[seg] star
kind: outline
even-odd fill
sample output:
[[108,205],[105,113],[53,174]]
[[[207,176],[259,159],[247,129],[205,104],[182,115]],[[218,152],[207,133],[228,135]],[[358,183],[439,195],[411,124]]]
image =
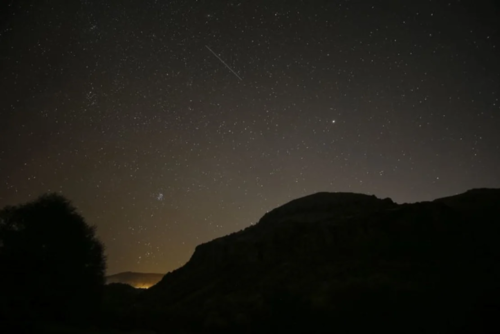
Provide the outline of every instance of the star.
[[[66,1],[64,6],[52,6],[46,1],[1,1],[0,58],[7,71],[0,70],[1,82],[12,82],[1,90],[0,135],[0,208],[23,203],[49,189],[60,191],[79,207],[84,217],[102,231],[102,241],[107,247],[109,272],[134,271],[167,272],[186,262],[200,240],[208,241],[243,229],[273,209],[293,199],[321,191],[340,191],[372,194],[402,202],[430,200],[478,186],[500,187],[500,145],[500,80],[492,80],[492,73],[500,73],[500,41],[497,32],[494,0],[477,6],[455,1],[413,2],[410,15],[405,6],[392,6],[389,16],[384,6],[373,6],[370,1],[357,1],[341,6],[329,0],[311,8],[305,1],[295,1],[292,9],[282,1],[135,1]],[[140,244],[147,239],[159,263],[153,263]],[[161,253],[162,246],[171,249],[167,257]],[[118,236],[129,239],[130,243],[118,242]],[[35,21],[28,20],[33,12],[38,13]],[[463,22],[450,30],[450,22]],[[134,264],[140,254],[140,265]]]

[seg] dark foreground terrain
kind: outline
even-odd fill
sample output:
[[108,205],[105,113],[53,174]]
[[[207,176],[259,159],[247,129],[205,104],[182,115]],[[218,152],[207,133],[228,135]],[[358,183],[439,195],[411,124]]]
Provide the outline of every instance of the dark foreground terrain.
[[[455,196],[415,204],[396,204],[392,200],[351,193],[318,193],[292,201],[265,214],[258,223],[243,230],[198,246],[186,265],[166,275],[150,289],[136,289],[129,284],[136,283],[137,275],[126,273],[113,278],[116,282],[104,286],[104,277],[98,265],[96,292],[102,291],[87,306],[77,303],[90,293],[82,293],[80,289],[70,289],[74,281],[86,287],[85,276],[71,275],[67,268],[79,253],[54,252],[54,262],[38,261],[40,272],[53,275],[46,277],[33,269],[23,282],[4,280],[18,284],[16,289],[4,287],[0,307],[0,333],[99,333],[103,334],[144,333],[459,333],[500,333],[500,189],[477,189]],[[33,216],[34,227],[39,227],[38,220],[46,208],[35,203],[17,209],[6,208],[3,212],[3,229],[11,222],[21,222],[9,230],[13,236],[21,235],[24,218]],[[28,258],[25,251],[33,243],[19,244],[4,236],[7,243],[0,249],[4,265],[0,268],[17,268],[25,262],[39,260],[38,251]],[[9,249],[18,250],[25,260],[7,262]],[[56,197],[53,212],[59,214],[60,199]],[[62,277],[67,277],[56,285],[50,277]],[[52,263],[55,270],[47,271],[43,263]],[[39,233],[33,233],[30,240],[39,240]],[[154,275],[148,278],[158,281],[162,275]],[[26,207],[30,216],[20,215]],[[41,221],[52,222],[50,214]],[[67,248],[68,243],[63,243],[57,250]],[[51,246],[61,239],[54,236]],[[83,273],[90,267],[82,264]]]
[[212,333],[277,333],[363,333],[367,332],[404,333],[499,333],[500,295],[500,189],[477,189],[455,196],[419,203],[398,205],[390,200],[352,193],[319,193],[295,200],[267,213],[258,223],[241,231],[198,246],[189,262],[181,268],[168,274],[155,286],[139,294],[128,293],[120,310],[107,319],[125,328],[141,328],[159,332]]

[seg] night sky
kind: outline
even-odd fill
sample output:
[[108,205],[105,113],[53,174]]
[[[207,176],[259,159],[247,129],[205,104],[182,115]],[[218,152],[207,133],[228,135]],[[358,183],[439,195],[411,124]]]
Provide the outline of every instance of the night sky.
[[320,191],[360,192],[401,202],[428,200],[480,187],[500,187],[500,45],[498,1],[353,1],[213,0],[3,1],[0,8],[0,207],[28,201],[47,191],[58,191],[70,199],[90,224],[95,224],[108,252],[108,274],[123,271],[168,272],[184,264],[199,244],[253,225],[264,213],[292,199]]

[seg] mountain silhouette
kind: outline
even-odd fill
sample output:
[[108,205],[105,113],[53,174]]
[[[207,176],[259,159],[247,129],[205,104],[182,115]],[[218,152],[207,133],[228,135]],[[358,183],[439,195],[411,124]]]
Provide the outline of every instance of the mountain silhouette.
[[396,204],[392,200],[351,193],[318,193],[292,201],[265,214],[258,223],[243,230],[198,246],[187,265],[165,275],[160,282],[140,295],[129,310],[144,327],[160,330],[179,328],[192,332],[267,332],[308,333],[380,331],[387,333],[487,333],[493,327],[500,329],[494,320],[499,311],[500,253],[500,189],[475,189],[459,195],[414,204]]
[[164,274],[152,273],[125,272],[112,275],[106,277],[106,284],[117,283],[126,284],[131,286],[135,288],[149,288],[159,282],[163,278]]

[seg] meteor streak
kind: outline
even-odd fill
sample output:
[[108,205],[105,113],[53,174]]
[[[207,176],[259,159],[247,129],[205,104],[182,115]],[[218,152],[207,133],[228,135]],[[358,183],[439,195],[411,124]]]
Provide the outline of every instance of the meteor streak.
[[242,81],[243,79],[232,69],[213,51],[206,45],[206,48],[215,56],[229,69],[232,73]]

